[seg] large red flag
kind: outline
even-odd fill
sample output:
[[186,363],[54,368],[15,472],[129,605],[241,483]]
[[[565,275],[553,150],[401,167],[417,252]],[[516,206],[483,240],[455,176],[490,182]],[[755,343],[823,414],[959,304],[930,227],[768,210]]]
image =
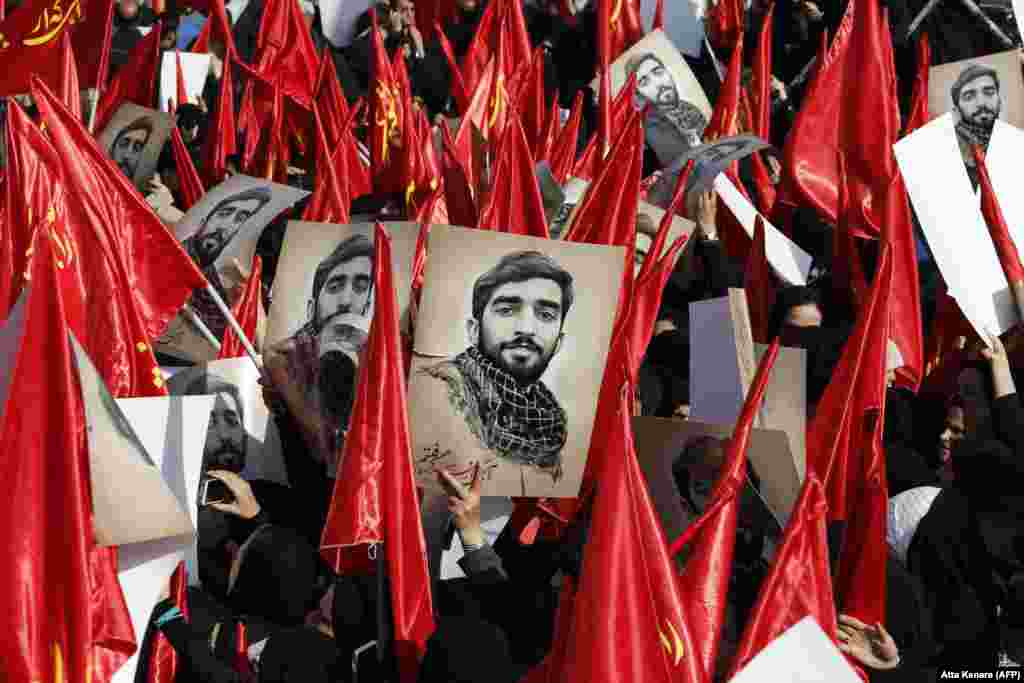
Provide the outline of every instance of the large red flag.
[[[250,342],[255,344],[262,308],[262,260],[259,255],[254,255],[251,271],[247,280],[241,296],[233,308],[232,313]],[[244,357],[247,352],[241,340],[236,333],[233,326],[229,325],[225,331],[218,358],[223,359]]]
[[171,139],[176,171],[180,188],[182,210],[187,211],[198,202],[205,192],[202,182],[194,165],[190,154],[182,138],[179,127],[175,126],[172,130]]
[[1024,270],[1017,247],[1014,242],[994,191],[983,154],[978,147],[974,147],[973,152],[977,170],[981,195],[981,209],[1005,275],[1011,287],[1018,287],[1024,280]]
[[489,3],[477,27],[477,31],[462,62],[462,75],[468,93],[473,93],[477,88],[483,72],[487,65],[500,54],[503,64],[508,67],[529,62],[531,55],[530,41],[522,11],[522,4],[514,0],[496,0]]
[[98,134],[103,131],[121,105],[128,102],[145,107],[152,107],[156,99],[156,83],[160,65],[161,51],[161,27],[158,23],[144,38],[138,41],[129,54],[128,61],[118,71],[116,76],[102,92],[94,116],[94,122],[90,127]]
[[195,264],[119,169],[103,153],[86,130],[37,78],[32,81],[32,92],[58,158],[65,196],[49,207],[67,228],[63,240],[74,275],[72,290],[81,293],[81,310],[71,307],[69,298],[69,323],[90,355],[114,396],[163,395],[163,377],[153,358],[150,340],[158,337],[195,289],[207,287],[206,280]]
[[754,421],[758,413],[780,346],[777,338],[762,358],[727,447],[724,463],[709,504],[701,516],[687,528],[681,536],[672,543],[671,550],[673,555],[689,546],[690,555],[679,581],[688,623],[696,639],[692,651],[691,675],[688,680],[710,682],[715,672],[721,632],[725,616],[729,580],[732,569],[740,496],[746,480],[748,444]]
[[770,343],[770,316],[775,297],[775,284],[770,265],[767,258],[765,240],[765,225],[759,213],[756,220],[752,247],[746,264],[744,288],[746,292],[753,340],[758,343]]
[[0,22],[0,63],[8,66],[0,71],[0,96],[29,93],[30,77],[36,75],[52,86],[60,82],[62,68],[61,37],[65,32],[69,33],[77,62],[79,81],[82,87],[94,87],[106,80],[109,58],[109,46],[114,4],[108,0],[72,0],[68,2],[49,0],[28,0]]
[[403,683],[412,683],[427,640],[434,628],[429,574],[413,469],[396,295],[391,264],[391,240],[378,223],[375,238],[375,312],[371,326],[341,465],[321,542],[322,553],[337,567],[345,554],[366,553],[366,545],[382,544],[389,581],[395,650]]
[[892,249],[883,245],[878,268],[869,298],[860,309],[857,321],[808,428],[807,441],[807,468],[816,473],[825,489],[829,506],[829,521],[846,522],[841,554],[836,579],[836,589],[843,611],[869,623],[882,622],[885,614],[886,517],[887,491],[882,437],[886,388],[886,360],[891,318],[890,301],[893,277]]
[[[700,636],[693,629],[661,528],[635,454],[631,426],[631,391],[618,372],[619,388],[602,394],[614,403],[602,412],[610,419],[595,424],[599,432],[593,441],[605,452],[597,493],[591,499],[589,537],[584,547],[581,569],[575,594],[567,581],[556,621],[556,636],[548,657],[528,675],[525,681],[611,683],[638,681],[649,683],[708,680],[692,676]],[[623,371],[627,361],[621,356],[611,360]]]
[[78,72],[71,38],[69,32],[62,32],[60,39],[61,73],[55,89],[57,94],[76,118],[82,121],[81,100],[81,95],[78,77]]
[[[879,0],[854,0],[848,3],[846,13],[826,54],[805,96],[785,146],[786,169],[785,202],[792,206],[809,205],[833,224],[843,224],[862,237],[879,237],[882,224],[882,201],[896,168],[892,148],[901,130],[889,25]],[[849,201],[845,210],[840,205],[840,184],[846,182]],[[840,155],[845,163],[845,174],[840,173]]]
[[[598,19],[598,53],[603,51],[609,65],[643,37],[644,30],[640,18],[640,0],[596,0]],[[604,64],[604,57],[599,57],[599,63]]]
[[763,649],[792,626],[807,616],[813,616],[825,633],[835,641],[837,630],[837,618],[830,572],[826,524],[827,506],[822,485],[813,471],[808,471],[801,493],[793,509],[781,544],[775,555],[771,569],[762,584],[757,600],[748,617],[739,647],[726,680],[730,679]]
[[543,202],[535,175],[534,162],[529,150],[526,136],[520,119],[514,110],[509,114],[509,120],[497,154],[491,192],[480,216],[479,228],[545,238],[549,237]]
[[5,337],[13,344],[3,370],[7,377],[0,429],[0,448],[5,455],[0,466],[0,475],[14,484],[0,502],[0,540],[9,555],[0,566],[0,579],[5,587],[0,598],[0,613],[7,636],[0,647],[0,669],[10,681],[107,681],[136,648],[125,602],[116,579],[116,556],[111,549],[97,548],[94,539],[85,411],[75,369],[62,295],[69,290],[61,272],[68,267],[67,255],[57,236],[68,233],[64,214],[52,222],[45,214],[35,216],[31,275],[24,302],[6,322]]
[[257,71],[283,91],[287,95],[307,109],[311,108],[319,68],[319,58],[297,0],[266,0],[259,31],[253,63]]

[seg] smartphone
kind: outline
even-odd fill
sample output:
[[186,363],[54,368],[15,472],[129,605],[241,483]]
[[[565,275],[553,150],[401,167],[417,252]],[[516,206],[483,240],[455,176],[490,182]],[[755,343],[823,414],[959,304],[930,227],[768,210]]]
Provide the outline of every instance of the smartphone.
[[200,489],[199,501],[201,506],[207,506],[214,503],[230,503],[235,500],[235,496],[227,485],[222,481],[218,479],[210,477],[203,480]]
[[374,639],[355,649],[352,656],[352,683],[359,683],[359,681],[381,681],[380,675],[382,672],[379,660],[378,643]]

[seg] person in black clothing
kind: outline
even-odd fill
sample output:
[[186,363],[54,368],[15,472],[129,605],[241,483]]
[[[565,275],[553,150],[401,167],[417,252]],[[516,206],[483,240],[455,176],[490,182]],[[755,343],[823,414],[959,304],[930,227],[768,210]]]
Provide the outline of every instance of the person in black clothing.
[[988,367],[969,367],[961,372],[960,384],[966,423],[966,437],[953,447],[954,484],[941,492],[921,522],[908,551],[908,567],[922,578],[933,619],[937,647],[933,661],[941,668],[991,668],[1008,661],[1024,662],[1024,639],[1020,626],[1024,609],[1024,513],[1021,492],[1024,482],[1024,414],[1001,340],[994,336],[990,337],[991,348],[981,351]]

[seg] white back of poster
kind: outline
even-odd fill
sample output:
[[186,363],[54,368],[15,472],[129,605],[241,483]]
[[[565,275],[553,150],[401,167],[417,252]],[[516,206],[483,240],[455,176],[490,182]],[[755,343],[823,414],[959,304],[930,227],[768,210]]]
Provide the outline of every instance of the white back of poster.
[[775,683],[857,683],[860,679],[836,646],[813,617],[808,616],[795,624],[768,645],[731,679],[731,683],[761,683],[768,681]]
[[[162,59],[160,77],[160,98],[159,107],[160,111],[172,112],[183,103],[177,103],[177,64],[176,55],[180,57],[186,93],[189,103],[196,104],[196,98],[201,96],[209,73],[210,65],[210,55],[190,52],[177,52],[172,50],[164,53]],[[174,110],[169,107],[169,100],[174,100]]]

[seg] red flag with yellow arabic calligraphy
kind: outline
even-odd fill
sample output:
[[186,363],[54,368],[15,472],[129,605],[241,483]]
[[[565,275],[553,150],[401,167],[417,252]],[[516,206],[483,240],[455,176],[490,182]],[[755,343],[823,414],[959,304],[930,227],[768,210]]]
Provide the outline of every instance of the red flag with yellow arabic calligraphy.
[[206,288],[206,280],[185,251],[127,179],[97,145],[95,140],[39,79],[33,79],[31,93],[38,106],[57,160],[54,173],[59,180],[48,199],[47,218],[52,224],[65,226],[59,242],[66,265],[67,289],[81,295],[66,300],[69,324],[115,397],[164,395],[163,377],[153,355],[149,340],[157,338],[196,288]]
[[[60,38],[65,31],[69,32],[77,63],[80,86],[84,88],[93,87],[105,80],[109,59],[110,27],[112,23],[113,3],[109,0],[28,0],[9,15],[0,22],[0,63],[8,66],[0,70],[0,96],[29,93],[30,77],[34,74],[50,85],[59,84],[62,65]],[[6,68],[18,64],[19,68]]]
[[375,11],[371,44],[373,73],[372,90],[369,99],[370,128],[369,139],[374,188],[377,193],[396,193],[404,191],[399,174],[399,160],[395,150],[396,141],[400,139],[404,117],[400,102],[401,88],[394,76],[378,26]]

